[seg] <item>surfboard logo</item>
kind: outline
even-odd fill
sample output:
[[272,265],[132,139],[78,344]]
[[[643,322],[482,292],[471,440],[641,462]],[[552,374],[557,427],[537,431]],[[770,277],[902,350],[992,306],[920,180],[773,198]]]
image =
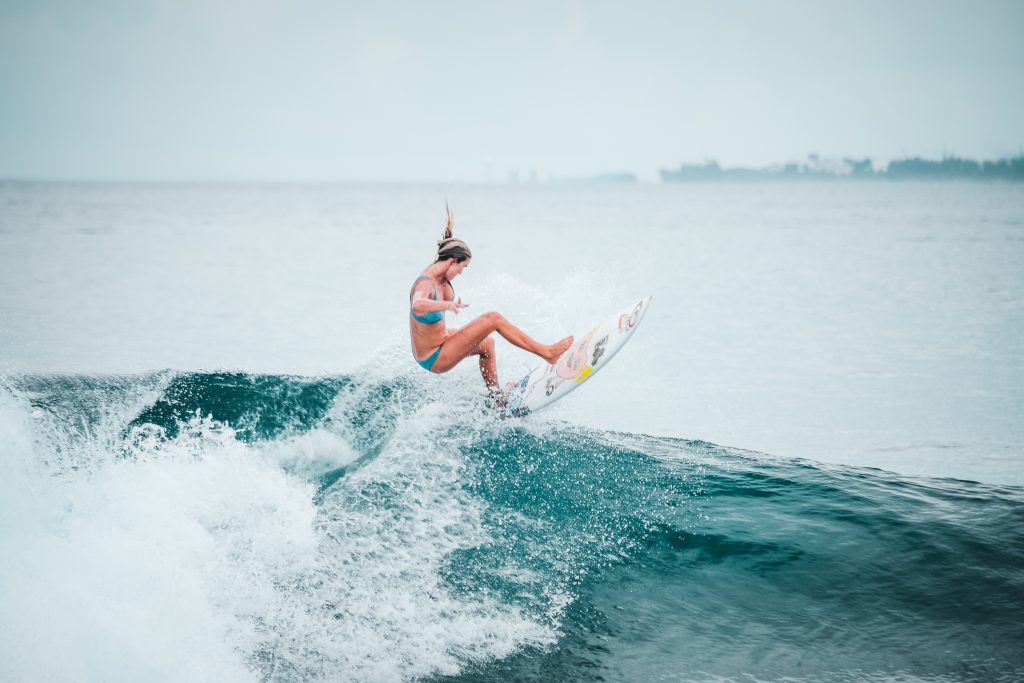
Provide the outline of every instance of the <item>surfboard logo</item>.
[[581,339],[567,352],[559,360],[555,366],[555,374],[563,380],[569,380],[582,381],[589,373],[591,369],[587,362],[589,354],[590,342],[593,336],[594,330],[592,330]]
[[609,336],[605,335],[602,339],[597,342],[594,347],[591,363],[592,366],[596,366],[601,357],[604,355]]
[[634,329],[639,320],[643,307],[643,301],[640,301],[635,307],[628,317],[624,314],[620,315],[618,323],[619,333]]

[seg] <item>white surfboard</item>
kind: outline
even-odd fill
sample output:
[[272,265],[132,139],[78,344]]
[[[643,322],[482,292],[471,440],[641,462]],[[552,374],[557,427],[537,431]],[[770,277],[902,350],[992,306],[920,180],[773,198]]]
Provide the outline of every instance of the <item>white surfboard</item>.
[[577,335],[572,345],[555,364],[544,364],[526,375],[509,390],[503,414],[504,417],[523,416],[551,404],[574,390],[591,377],[611,359],[631,337],[646,312],[653,297],[648,296],[597,325],[585,334]]

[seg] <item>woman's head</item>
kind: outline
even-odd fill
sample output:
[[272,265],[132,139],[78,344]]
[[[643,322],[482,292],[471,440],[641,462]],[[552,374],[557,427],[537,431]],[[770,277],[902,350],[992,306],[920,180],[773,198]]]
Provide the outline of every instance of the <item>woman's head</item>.
[[448,206],[447,200],[445,200],[446,224],[442,239],[438,243],[437,255],[435,261],[436,262],[452,259],[459,263],[465,262],[472,257],[472,253],[468,246],[465,242],[453,237],[454,217]]

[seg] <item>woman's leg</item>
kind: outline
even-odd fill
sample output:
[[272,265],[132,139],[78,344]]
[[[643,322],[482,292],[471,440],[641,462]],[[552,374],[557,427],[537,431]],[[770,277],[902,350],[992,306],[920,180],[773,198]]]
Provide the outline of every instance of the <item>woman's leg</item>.
[[470,355],[479,355],[479,364],[481,375],[489,391],[493,393],[498,393],[498,380],[496,368],[495,343],[493,337],[488,336],[480,342]]
[[554,363],[573,341],[573,337],[567,337],[552,345],[544,345],[534,340],[510,323],[500,313],[492,312],[484,314],[449,336],[444,342],[440,353],[430,371],[437,373],[447,372],[467,356],[472,354],[479,344],[493,332],[498,332],[501,336],[514,345],[537,355],[549,363]]

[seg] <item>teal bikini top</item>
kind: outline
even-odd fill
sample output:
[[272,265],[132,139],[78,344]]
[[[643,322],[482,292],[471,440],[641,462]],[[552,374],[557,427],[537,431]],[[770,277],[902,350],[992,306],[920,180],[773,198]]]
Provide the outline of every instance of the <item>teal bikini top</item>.
[[[444,311],[431,312],[421,315],[416,315],[412,310],[410,304],[410,313],[413,319],[421,323],[428,324],[435,324],[444,321]],[[438,299],[436,286],[434,286],[434,291],[431,299],[437,301]],[[415,281],[417,282],[422,279],[433,280],[428,276],[421,276]],[[410,301],[412,296],[412,292],[410,292]],[[415,290],[415,282],[414,287]]]

